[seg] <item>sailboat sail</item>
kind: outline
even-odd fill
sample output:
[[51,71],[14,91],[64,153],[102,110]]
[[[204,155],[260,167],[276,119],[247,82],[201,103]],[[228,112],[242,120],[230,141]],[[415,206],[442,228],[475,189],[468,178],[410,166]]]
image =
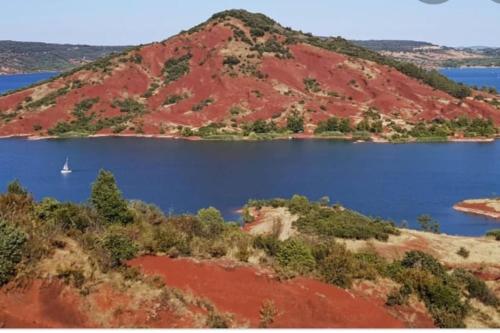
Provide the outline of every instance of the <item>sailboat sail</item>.
[[61,173],[71,173],[71,170],[69,168],[69,162],[67,157],[64,165],[61,171]]

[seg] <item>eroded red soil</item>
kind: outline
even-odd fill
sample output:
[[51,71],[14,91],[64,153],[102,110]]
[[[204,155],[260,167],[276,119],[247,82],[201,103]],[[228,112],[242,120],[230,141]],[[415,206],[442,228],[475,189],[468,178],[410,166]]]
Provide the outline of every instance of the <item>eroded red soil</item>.
[[57,282],[46,282],[37,280],[24,288],[3,288],[0,292],[0,327],[11,328],[84,328],[93,326],[89,319],[79,310],[79,295],[69,290],[65,289],[63,285]]
[[167,285],[191,292],[196,296],[205,297],[214,303],[219,311],[233,313],[238,322],[248,322],[251,327],[258,327],[260,320],[259,312],[265,300],[273,301],[278,312],[273,327],[287,327],[300,328],[319,327],[330,328],[341,327],[370,328],[385,327],[389,328],[404,327],[403,322],[390,315],[388,310],[374,300],[354,295],[344,290],[315,280],[304,278],[297,278],[290,281],[280,282],[266,273],[247,267],[225,267],[217,263],[197,262],[186,259],[173,259],[166,257],[158,257],[148,256],[133,260],[129,264],[135,267],[140,267],[145,273],[159,275],[163,277]]
[[[90,109],[97,119],[120,116],[120,110],[111,106],[116,99],[132,98],[146,105],[147,113],[127,123],[123,134],[134,134],[139,125],[145,134],[177,133],[177,125],[196,128],[214,122],[221,122],[227,127],[261,119],[273,119],[279,125],[284,125],[289,114],[295,110],[304,116],[306,124],[306,134],[312,133],[317,123],[332,116],[349,117],[355,123],[362,119],[364,111],[373,106],[386,118],[411,123],[438,118],[451,119],[462,115],[492,119],[496,125],[500,125],[500,112],[490,104],[470,98],[462,101],[406,76],[394,69],[365,60],[354,58],[302,43],[288,46],[293,59],[279,59],[272,53],[264,53],[258,61],[247,44],[235,41],[231,27],[227,23],[207,24],[192,34],[180,34],[160,43],[146,45],[112,60],[106,70],[83,69],[49,83],[0,98],[0,114],[9,115],[10,119],[2,121],[0,116],[0,136],[17,135],[44,135],[60,121],[70,121],[76,118],[72,114],[75,105],[85,99],[99,97],[99,102]],[[165,83],[163,69],[167,60],[189,54],[193,55],[189,61],[189,73],[170,83]],[[262,77],[242,72],[234,71],[223,64],[225,56],[239,54],[242,59],[261,73]],[[34,108],[26,108],[30,101],[37,101],[63,87],[71,87],[70,91],[57,97],[55,104]],[[306,78],[315,78],[322,89],[320,93],[308,91],[303,83]],[[163,105],[166,98],[174,94],[185,94],[187,98],[172,105]],[[209,98],[214,102],[199,111],[193,111],[193,106]],[[249,29],[240,20],[232,19],[229,23],[239,27],[249,35]],[[242,108],[245,112],[235,115],[229,112],[234,105]],[[139,54],[143,58],[139,64],[126,59]],[[154,82],[159,86],[148,96],[144,95]],[[110,128],[105,128],[99,134],[110,134]],[[78,79],[83,86],[74,86]],[[260,42],[272,37],[267,34]]]

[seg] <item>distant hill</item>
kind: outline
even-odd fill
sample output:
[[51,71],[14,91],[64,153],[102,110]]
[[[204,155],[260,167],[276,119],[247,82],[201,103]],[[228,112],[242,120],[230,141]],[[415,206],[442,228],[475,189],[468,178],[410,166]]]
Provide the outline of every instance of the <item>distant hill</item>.
[[470,46],[472,47],[463,47],[457,48],[437,45],[427,42],[404,40],[367,40],[365,41],[357,40],[350,41],[355,44],[394,58],[401,61],[407,61],[428,68],[450,67],[491,66],[500,66],[500,48]]
[[31,72],[50,71],[64,71],[69,70],[86,63],[90,62],[114,52],[120,52],[127,48],[127,46],[98,46],[82,45],[60,44],[54,44],[35,42],[0,41],[0,74],[11,74]]
[[404,40],[351,40],[354,44],[376,51],[382,51],[403,52],[412,51],[418,48],[427,47],[433,46],[433,44],[427,42]]
[[[380,135],[389,138],[411,135],[443,136],[448,130],[438,131],[435,125],[462,118],[475,119],[480,128],[489,119],[488,129],[500,125],[497,96],[486,92],[474,100],[478,92],[452,81],[435,71],[426,71],[412,64],[400,62],[349,42],[339,37],[323,38],[286,28],[265,15],[238,10],[217,13],[206,22],[163,41],[135,47],[82,66],[45,82],[0,96],[0,136],[18,135],[55,136],[120,135],[162,135],[211,138],[258,137],[258,135],[324,134],[357,137]],[[477,133],[475,127],[467,132]]]

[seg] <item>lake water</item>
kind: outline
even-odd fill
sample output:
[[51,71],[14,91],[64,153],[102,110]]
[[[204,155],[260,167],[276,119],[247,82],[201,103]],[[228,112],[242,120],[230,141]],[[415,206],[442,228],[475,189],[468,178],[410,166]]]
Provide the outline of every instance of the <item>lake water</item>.
[[46,80],[58,74],[59,73],[53,72],[43,72],[39,73],[24,74],[8,75],[0,75],[0,94],[4,93],[8,91],[28,86],[34,83],[41,81]]
[[[452,209],[453,204],[463,199],[492,196],[500,190],[500,142],[485,144],[476,143],[412,144],[397,145],[383,144],[358,144],[320,140],[255,142],[192,142],[180,140],[124,138],[78,139],[29,141],[22,139],[0,139],[0,185],[4,187],[16,177],[39,198],[50,196],[63,200],[83,202],[89,197],[91,183],[101,167],[113,171],[126,198],[139,199],[156,204],[166,211],[180,212],[195,212],[200,208],[210,206],[218,207],[227,218],[238,218],[234,211],[251,198],[289,197],[297,192],[316,200],[327,194],[333,203],[338,202],[368,215],[379,216],[397,221],[408,220],[413,226],[418,214],[429,214],[441,222],[443,231],[453,234],[480,235],[491,229],[500,227],[500,222],[456,212]],[[74,172],[66,177],[59,173],[67,154]]]
[[[101,167],[113,171],[126,197],[154,203],[164,210],[178,213],[193,212],[211,205],[221,209],[227,219],[237,219],[236,209],[252,198],[289,197],[297,192],[316,200],[326,195],[334,202],[338,202],[368,215],[378,216],[400,222],[406,219],[413,227],[418,214],[429,214],[441,222],[443,232],[465,235],[482,235],[488,230],[500,227],[500,222],[457,212],[452,209],[453,204],[464,199],[490,196],[500,194],[500,141],[489,144],[474,143],[385,145],[381,144],[359,144],[325,141],[223,142],[193,142],[159,139],[102,138],[86,139],[29,141],[21,139],[0,139],[0,187],[4,188],[13,178],[18,178],[39,199],[48,195],[61,200],[84,202],[89,196],[91,184]],[[499,69],[448,69],[443,72],[455,79],[472,84],[500,87]],[[55,73],[39,73],[14,76],[0,76],[0,92],[25,86],[51,77]],[[59,172],[66,156],[70,156],[70,163],[74,172],[66,177]]]
[[494,87],[500,92],[500,68],[447,68],[440,70],[442,74],[458,82],[461,82],[465,84],[470,85],[481,87]]

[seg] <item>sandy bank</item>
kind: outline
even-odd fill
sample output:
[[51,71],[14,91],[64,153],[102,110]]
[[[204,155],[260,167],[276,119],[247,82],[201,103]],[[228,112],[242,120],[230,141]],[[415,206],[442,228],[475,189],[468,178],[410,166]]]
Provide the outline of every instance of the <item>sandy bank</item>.
[[454,209],[461,212],[484,216],[496,219],[500,219],[500,199],[475,199],[471,200],[466,200],[459,203],[453,206]]

